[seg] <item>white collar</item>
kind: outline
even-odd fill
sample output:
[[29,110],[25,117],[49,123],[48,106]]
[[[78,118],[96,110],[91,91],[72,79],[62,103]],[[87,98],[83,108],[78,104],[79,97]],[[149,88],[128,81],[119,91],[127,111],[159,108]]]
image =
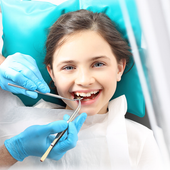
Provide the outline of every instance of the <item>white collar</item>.
[[112,100],[109,104],[108,124],[107,131],[107,136],[106,134],[109,150],[110,157],[112,164],[112,168],[113,166],[115,170],[116,169],[118,168],[119,170],[124,169],[129,170],[131,169],[130,164],[129,152],[128,148],[127,131],[126,132],[125,116],[127,109],[127,103],[125,95],[124,95]]

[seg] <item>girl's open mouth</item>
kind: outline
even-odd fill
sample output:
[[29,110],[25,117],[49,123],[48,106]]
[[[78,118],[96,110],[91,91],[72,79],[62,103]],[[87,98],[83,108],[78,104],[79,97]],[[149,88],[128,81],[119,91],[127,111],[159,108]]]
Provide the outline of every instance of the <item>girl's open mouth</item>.
[[99,94],[101,90],[96,90],[98,91],[92,91],[87,93],[83,93],[75,92],[74,95],[74,99],[82,98],[81,102],[82,101],[83,102],[91,100],[94,100]]

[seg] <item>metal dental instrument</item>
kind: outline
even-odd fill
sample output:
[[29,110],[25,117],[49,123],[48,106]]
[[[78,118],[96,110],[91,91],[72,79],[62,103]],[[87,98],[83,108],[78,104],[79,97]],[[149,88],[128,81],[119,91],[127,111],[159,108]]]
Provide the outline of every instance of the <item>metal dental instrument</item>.
[[65,98],[61,96],[55,94],[49,93],[42,93],[36,90],[30,90],[25,88],[21,86],[16,85],[9,83],[7,84],[10,86],[11,86],[23,89],[30,91],[37,92],[37,93],[49,96],[61,99],[69,100],[74,101],[79,100],[81,99],[71,99]]
[[[40,161],[43,162],[49,154],[52,149],[58,142],[67,130],[68,128],[67,129],[57,134],[57,135],[49,147],[41,158]],[[79,99],[78,107],[77,108],[74,112],[70,117],[67,122],[67,123],[72,122],[80,110],[81,106],[81,101],[80,100],[82,99]]]
[[[79,104],[78,102],[78,107],[76,109],[70,117],[67,122],[68,123],[73,121],[77,115],[81,108],[81,99],[83,98],[75,99],[71,99],[65,98],[61,96],[49,93],[42,93],[36,90],[33,91],[44,95],[45,95],[53,97],[67,100],[76,101],[78,100]],[[65,133],[66,132],[68,128],[67,129],[57,134],[55,138],[49,147],[41,158],[40,161],[43,162],[46,158],[52,149],[58,142]],[[24,89],[29,91],[31,91],[21,86],[16,85],[8,83],[8,85],[19,88]]]

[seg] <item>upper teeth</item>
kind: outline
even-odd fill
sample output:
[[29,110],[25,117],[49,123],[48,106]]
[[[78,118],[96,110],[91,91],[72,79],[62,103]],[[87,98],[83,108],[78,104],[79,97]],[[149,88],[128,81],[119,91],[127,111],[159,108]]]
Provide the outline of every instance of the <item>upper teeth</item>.
[[88,97],[92,95],[90,94],[95,94],[99,91],[90,91],[92,92],[84,93],[75,92],[76,95],[79,96]]

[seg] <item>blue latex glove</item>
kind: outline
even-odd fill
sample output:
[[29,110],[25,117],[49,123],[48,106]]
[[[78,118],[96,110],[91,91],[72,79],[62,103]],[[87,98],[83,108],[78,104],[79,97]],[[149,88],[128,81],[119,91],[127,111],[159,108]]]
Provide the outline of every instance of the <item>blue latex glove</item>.
[[36,156],[41,157],[45,152],[48,148],[55,137],[53,134],[58,133],[64,130],[68,127],[68,129],[66,135],[67,136],[63,136],[64,139],[61,138],[59,142],[53,148],[48,156],[48,158],[55,160],[57,160],[61,159],[64,154],[69,150],[75,147],[78,139],[78,131],[79,131],[87,116],[87,113],[83,113],[79,116],[78,116],[74,123],[70,122],[69,124],[64,120],[53,122],[46,125],[36,125],[28,127],[27,129],[18,135],[12,138],[5,140],[5,146],[9,152],[12,156],[14,158],[19,161],[23,161],[25,157],[32,156]]
[[43,93],[47,93],[51,91],[50,90],[48,86],[42,77],[40,72],[37,66],[36,62],[31,56],[19,53],[15,53],[15,54],[8,56],[5,60],[0,66],[0,85],[2,89],[9,91],[13,93],[19,94],[23,94],[33,98],[37,98],[38,94],[35,92],[25,91],[27,90],[17,88],[15,87],[9,86],[8,83],[19,85],[26,88],[30,90],[37,90]]
[[[84,116],[86,120],[87,114],[86,113],[82,113],[79,117],[78,115],[73,122],[75,124],[77,131],[78,132],[79,132],[82,126],[83,125],[79,122],[81,122],[80,118],[81,120],[83,115]],[[66,122],[70,117],[69,115],[65,114],[63,118]]]

